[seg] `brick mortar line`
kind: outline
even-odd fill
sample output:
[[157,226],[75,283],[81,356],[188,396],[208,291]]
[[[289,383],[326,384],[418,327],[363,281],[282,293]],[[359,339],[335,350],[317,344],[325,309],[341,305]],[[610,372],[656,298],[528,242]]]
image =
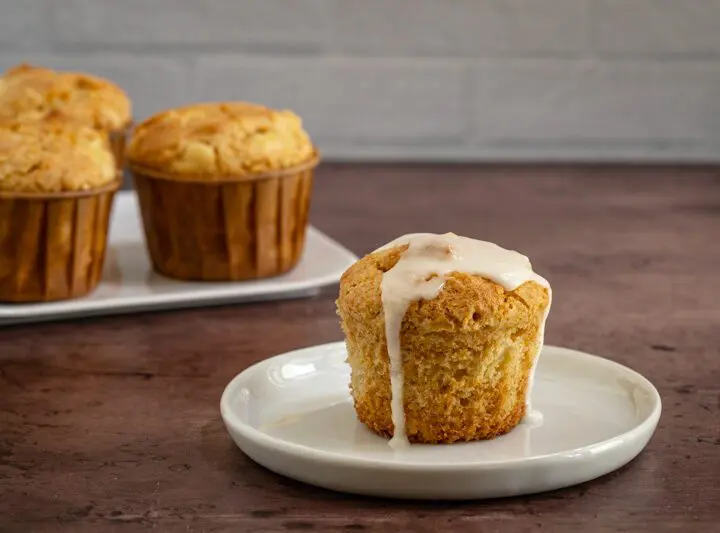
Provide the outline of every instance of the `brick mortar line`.
[[174,50],[171,54],[160,50],[149,50],[141,56],[136,55],[141,50],[125,49],[101,49],[89,47],[83,49],[31,48],[26,44],[14,48],[1,44],[0,58],[18,54],[18,62],[28,56],[69,59],[96,58],[115,58],[189,61],[196,63],[201,60],[226,58],[270,63],[286,61],[291,62],[311,61],[319,64],[343,61],[342,65],[375,65],[382,66],[400,62],[408,65],[435,64],[432,66],[447,66],[475,68],[485,66],[533,66],[592,65],[613,66],[650,65],[663,66],[720,65],[720,53],[711,55],[679,55],[668,57],[644,56],[632,56],[595,57],[585,56],[572,57],[554,56],[479,56],[474,57],[418,55],[406,56],[384,56],[329,54],[299,54],[256,53],[245,51]]
[[26,53],[62,55],[98,55],[102,54],[131,55],[139,53],[148,54],[158,57],[206,56],[210,57],[233,56],[265,58],[310,59],[334,58],[368,60],[412,60],[473,61],[591,61],[595,60],[610,63],[655,62],[659,61],[676,64],[692,62],[720,62],[720,51],[696,52],[667,52],[659,54],[636,52],[618,52],[600,53],[589,50],[580,50],[576,52],[530,53],[513,52],[481,55],[472,55],[460,54],[454,55],[421,53],[415,54],[390,54],[386,55],[357,52],[340,52],[332,50],[324,50],[311,45],[251,45],[236,43],[191,44],[187,43],[147,43],[119,44],[90,41],[84,43],[42,42],[40,47],[33,41],[9,42],[0,41],[2,48],[0,54],[6,54],[14,51]]

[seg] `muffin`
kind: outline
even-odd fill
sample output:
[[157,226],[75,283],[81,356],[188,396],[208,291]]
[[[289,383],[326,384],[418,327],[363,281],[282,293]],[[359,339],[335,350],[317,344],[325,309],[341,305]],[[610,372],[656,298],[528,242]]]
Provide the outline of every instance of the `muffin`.
[[0,79],[0,120],[36,121],[52,117],[59,117],[77,122],[96,129],[108,136],[119,169],[122,164],[122,158],[127,130],[131,123],[131,103],[124,91],[107,80],[87,74],[71,72],[61,72],[45,68],[22,64],[8,70]]
[[548,282],[533,272],[529,260],[524,256],[493,244],[453,235],[417,234],[403,237],[364,257],[342,275],[337,307],[345,337],[351,374],[351,391],[357,416],[372,431],[392,439],[391,443],[448,443],[492,438],[508,432],[522,420],[529,408],[530,389],[536,361],[542,346],[545,319],[550,308],[551,292]]
[[125,155],[138,193],[148,250],[155,270],[169,277],[184,280],[226,281],[259,278],[277,275],[292,269],[301,257],[304,247],[314,168],[318,162],[318,155],[299,118],[290,111],[278,111],[248,102],[196,104],[159,113],[137,126]]
[[37,302],[67,299],[86,295],[95,288],[101,276],[104,260],[110,211],[114,194],[120,183],[113,156],[106,137],[96,130],[69,121],[49,119],[37,122],[0,122],[0,302]]

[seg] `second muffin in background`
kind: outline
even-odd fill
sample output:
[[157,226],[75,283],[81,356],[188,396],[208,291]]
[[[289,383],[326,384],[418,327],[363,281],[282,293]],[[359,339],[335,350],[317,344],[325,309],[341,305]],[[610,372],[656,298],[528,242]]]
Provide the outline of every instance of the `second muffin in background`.
[[59,118],[72,121],[107,135],[111,148],[116,159],[118,168],[122,168],[122,155],[124,151],[126,132],[132,122],[131,103],[127,95],[120,87],[108,80],[87,73],[59,71],[48,68],[24,64],[20,64],[6,71],[0,78],[0,120],[7,121],[31,122]]
[[197,104],[165,111],[150,118],[136,128],[126,154],[139,198],[147,245],[155,270],[170,277],[187,280],[241,280],[277,275],[292,269],[300,259],[304,246],[314,168],[320,159],[299,118],[294,113],[243,102]]
[[46,120],[32,122],[0,121],[0,302],[43,302],[76,298],[86,295],[95,289],[102,275],[105,258],[110,215],[115,191],[120,187],[120,180],[106,137],[96,130],[65,120]]

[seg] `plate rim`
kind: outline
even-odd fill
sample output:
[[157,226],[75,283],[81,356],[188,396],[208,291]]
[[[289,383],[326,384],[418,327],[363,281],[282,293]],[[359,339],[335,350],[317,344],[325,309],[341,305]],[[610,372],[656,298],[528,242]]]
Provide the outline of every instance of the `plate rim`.
[[235,376],[225,387],[220,399],[220,413],[227,430],[232,426],[244,438],[273,451],[306,459],[310,459],[345,468],[373,469],[402,471],[445,472],[465,471],[469,469],[486,472],[527,467],[540,462],[545,463],[566,464],[579,454],[585,457],[601,451],[606,452],[621,446],[624,440],[632,441],[648,434],[648,441],[654,433],[662,413],[662,399],[656,387],[640,373],[623,364],[601,356],[570,348],[546,344],[542,350],[549,349],[565,356],[583,359],[622,371],[641,384],[650,395],[652,403],[651,409],[644,419],[630,430],[595,443],[562,451],[522,458],[491,461],[473,461],[451,464],[412,462],[406,461],[400,462],[384,459],[351,456],[336,452],[322,450],[276,438],[240,420],[231,407],[231,400],[240,383],[251,378],[253,374],[279,360],[320,349],[326,350],[345,349],[345,341],[337,341],[297,349],[282,353],[254,363]]

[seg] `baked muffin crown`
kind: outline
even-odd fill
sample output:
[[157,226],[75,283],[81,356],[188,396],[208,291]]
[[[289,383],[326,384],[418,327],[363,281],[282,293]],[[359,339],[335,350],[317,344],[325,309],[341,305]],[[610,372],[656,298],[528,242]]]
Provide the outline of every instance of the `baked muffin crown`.
[[117,130],[126,127],[131,119],[131,104],[129,98],[121,88],[109,81],[102,78],[82,73],[58,71],[47,68],[22,64],[8,70],[0,79],[0,119],[29,121],[43,119],[49,116],[59,116],[105,131]]
[[357,418],[374,432],[392,439],[390,445],[401,446],[408,442],[443,443],[494,438],[513,429],[527,413],[535,365],[543,341],[544,325],[551,299],[549,284],[531,270],[530,260],[508,250],[497,252],[490,243],[475,242],[471,245],[456,236],[419,235],[407,245],[409,235],[396,240],[356,262],[342,276],[337,306],[348,352],[347,361],[351,369],[350,387]]
[[35,122],[8,121],[0,122],[0,191],[23,193],[49,193],[82,191],[101,187],[114,181],[117,176],[114,158],[109,148],[107,138],[95,129],[62,120],[46,120]]
[[[416,332],[424,334],[443,332],[526,328],[533,320],[539,310],[545,308],[549,302],[549,291],[534,281],[525,282],[513,291],[507,291],[500,285],[481,276],[459,272],[455,272],[448,275],[441,291],[431,300],[418,300],[410,304],[404,317],[403,328],[412,327]],[[383,275],[397,263],[408,246],[403,245],[374,252],[364,257],[349,268],[341,278],[338,304],[346,317],[357,316],[359,321],[367,321],[368,316],[384,323],[381,283]]]
[[131,166],[153,170],[179,178],[202,177],[211,181],[225,177],[236,178],[293,167],[312,160],[315,154],[311,140],[303,128],[301,119],[291,111],[275,110],[259,105],[243,102],[225,102],[221,103],[202,103],[168,110],[155,115],[139,125],[135,130],[127,151],[127,157]]

